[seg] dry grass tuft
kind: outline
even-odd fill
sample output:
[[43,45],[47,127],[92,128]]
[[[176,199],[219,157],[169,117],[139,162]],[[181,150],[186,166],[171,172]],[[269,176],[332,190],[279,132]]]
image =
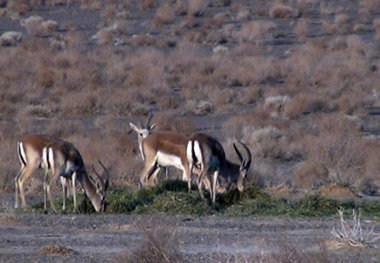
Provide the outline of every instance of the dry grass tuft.
[[187,7],[187,12],[189,15],[198,16],[202,16],[206,9],[208,5],[208,1],[202,0],[189,0]]
[[58,244],[51,244],[46,246],[45,246],[39,250],[38,249],[38,254],[47,255],[57,254],[56,255],[68,256],[79,253],[69,247],[66,247],[62,245]]
[[154,262],[161,263],[180,262],[183,260],[180,254],[176,249],[176,242],[174,238],[176,232],[166,227],[156,227],[151,230],[144,230],[146,238],[143,244],[131,253],[126,255],[120,256],[117,260],[125,262],[134,262],[139,263]]
[[253,42],[257,44],[260,44],[262,40],[271,36],[272,35],[272,31],[276,28],[276,26],[273,22],[261,21],[251,21],[243,24],[241,31],[238,34],[238,39],[239,39],[241,43],[248,42]]
[[290,6],[279,3],[274,3],[269,10],[269,16],[272,18],[288,18],[297,16],[297,13],[299,12],[296,11]]
[[304,141],[305,157],[305,162],[300,166],[296,172],[298,177],[297,182],[300,185],[305,185],[309,187],[316,185],[330,184],[330,183],[342,186],[357,187],[365,170],[365,151],[364,144],[357,130],[353,124],[337,116],[333,117],[318,120],[318,128],[314,135],[307,136]]
[[380,19],[375,19],[373,22],[373,26],[375,30],[375,38],[378,40],[380,40]]
[[168,24],[172,22],[175,18],[176,12],[175,14],[175,9],[169,5],[165,5],[158,8],[153,18],[152,22],[155,27],[159,27],[165,24]]
[[360,215],[361,217],[360,211],[353,210],[353,226],[351,226],[344,220],[343,215],[343,210],[344,209],[340,208],[337,210],[340,218],[340,229],[336,231],[335,226],[331,232],[331,233],[335,238],[336,247],[354,247],[361,248],[370,247],[374,247],[375,242],[380,239],[380,233],[374,233],[374,225],[371,229],[367,229],[367,231],[363,231],[360,220]]
[[12,1],[8,1],[7,8],[12,11],[16,12],[21,15],[23,15],[30,11],[32,8],[32,6],[29,0],[10,0]]

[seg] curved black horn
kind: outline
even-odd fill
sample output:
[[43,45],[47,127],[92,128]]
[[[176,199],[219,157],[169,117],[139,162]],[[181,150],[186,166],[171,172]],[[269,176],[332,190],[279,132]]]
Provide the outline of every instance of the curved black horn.
[[233,146],[236,152],[241,163],[243,162],[243,160],[242,156],[237,147],[235,143],[233,143]]
[[239,141],[239,143],[243,146],[246,151],[247,155],[247,160],[245,165],[247,169],[250,167],[252,159],[252,155],[250,150],[247,145]]
[[147,123],[145,127],[145,128],[149,128],[150,123],[152,119],[153,115],[154,114],[150,113]]
[[104,191],[106,191],[109,183],[109,178],[110,178],[108,170],[99,159],[98,162],[101,165],[105,172],[105,176],[106,174],[104,181]]

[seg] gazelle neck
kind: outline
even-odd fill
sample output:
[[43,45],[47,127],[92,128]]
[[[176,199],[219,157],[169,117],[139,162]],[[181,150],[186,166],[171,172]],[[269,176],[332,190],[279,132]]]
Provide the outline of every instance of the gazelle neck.
[[82,173],[82,176],[78,177],[78,179],[80,182],[87,196],[88,196],[96,210],[97,211],[99,211],[101,207],[101,200],[97,192],[96,186],[94,184],[89,178],[86,172]]

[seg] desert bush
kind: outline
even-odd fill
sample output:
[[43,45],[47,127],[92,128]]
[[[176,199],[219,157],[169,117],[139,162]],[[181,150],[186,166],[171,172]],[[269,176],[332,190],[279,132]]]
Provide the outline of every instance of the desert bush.
[[12,11],[14,11],[21,15],[23,15],[31,10],[32,8],[31,4],[29,0],[11,0],[13,1],[8,1],[7,8]]
[[294,32],[296,36],[299,41],[306,41],[308,34],[308,30],[309,25],[307,21],[304,19],[300,19],[297,23],[295,27],[294,28]]
[[375,38],[378,40],[380,40],[380,19],[375,19],[373,22],[373,26],[375,30]]
[[366,11],[366,12],[371,13],[375,13],[380,11],[380,5],[379,1],[375,0],[361,0],[360,3],[360,7]]
[[117,261],[142,263],[153,262],[161,263],[176,262],[180,262],[183,260],[182,257],[176,248],[175,233],[177,232],[165,227],[156,227],[152,230],[145,230],[145,239],[143,243],[137,248],[132,252],[126,255],[117,257]]
[[318,126],[317,133],[306,137],[304,142],[305,158],[305,162],[297,169],[297,183],[300,185],[311,187],[328,183],[332,183],[345,186],[357,186],[362,178],[365,171],[365,151],[363,146],[363,142],[356,128],[350,123],[339,117],[339,115],[333,115],[319,121]]
[[265,39],[272,36],[272,32],[276,27],[276,26],[273,22],[261,21],[251,21],[249,22],[245,22],[242,26],[241,30],[238,34],[238,38],[240,42],[241,43],[248,42],[252,42],[258,44],[259,44]]
[[202,16],[206,9],[208,4],[208,1],[200,0],[189,0],[187,7],[187,12],[189,15],[198,16]]
[[269,10],[269,16],[272,18],[288,18],[296,16],[298,12],[294,10],[291,6],[286,5],[276,2],[271,6],[271,7]]
[[175,16],[175,12],[174,8],[169,5],[165,5],[158,8],[153,18],[152,22],[155,27],[159,27],[165,24],[169,24],[170,23],[174,20]]
[[300,93],[284,104],[284,109],[283,109],[285,116],[287,116],[293,119],[297,119],[302,116],[300,115],[307,114],[311,114],[321,112],[329,112],[330,108],[325,99]]
[[144,10],[149,9],[155,7],[157,3],[156,4],[156,0],[142,0],[144,1],[140,1],[139,5],[141,10]]

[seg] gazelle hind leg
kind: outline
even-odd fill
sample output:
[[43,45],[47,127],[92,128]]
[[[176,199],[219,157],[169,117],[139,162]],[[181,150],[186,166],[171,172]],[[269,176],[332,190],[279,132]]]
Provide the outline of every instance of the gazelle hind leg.
[[212,204],[214,204],[216,200],[216,185],[218,174],[218,170],[214,171],[212,179],[211,193],[210,193],[212,196]]
[[28,179],[35,169],[36,169],[37,165],[33,166],[25,167],[25,169],[20,177],[18,181],[19,185],[19,189],[21,197],[23,207],[27,207],[26,199],[25,197],[24,184],[27,179]]
[[75,171],[72,176],[72,190],[74,205],[74,209],[76,213],[77,211],[77,206],[76,191],[76,186],[77,174]]
[[62,189],[62,196],[63,200],[62,209],[64,211],[66,211],[66,202],[65,202],[67,194],[67,179],[63,176],[61,176],[60,179],[61,179]]
[[19,172],[18,173],[15,178],[15,208],[18,208],[19,206],[19,199],[20,193],[19,182],[20,178],[24,172],[25,168],[25,167],[26,166],[22,165]]
[[59,173],[55,171],[51,177],[47,179],[47,184],[46,188],[48,197],[50,202],[51,207],[54,213],[57,213],[57,211],[55,207],[53,197],[52,199],[51,187],[52,183],[56,181],[56,180],[59,175]]

